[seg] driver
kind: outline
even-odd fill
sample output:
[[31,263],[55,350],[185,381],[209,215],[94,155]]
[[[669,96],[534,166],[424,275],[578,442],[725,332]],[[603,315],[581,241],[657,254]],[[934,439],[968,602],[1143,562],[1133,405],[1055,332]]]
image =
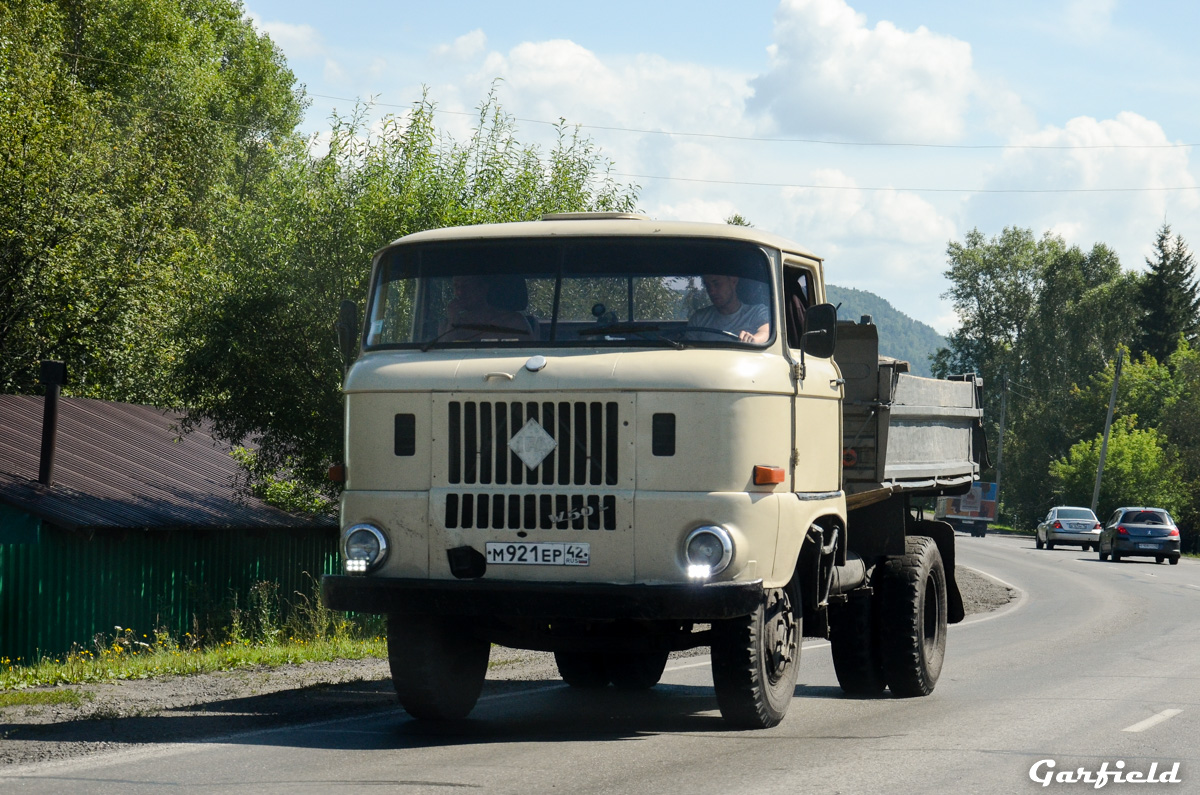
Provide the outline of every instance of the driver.
[[[702,280],[711,304],[692,313],[687,324],[698,329],[689,335],[694,338],[705,333],[701,329],[707,328],[730,332],[744,342],[766,343],[770,335],[770,320],[767,306],[763,304],[743,304],[737,296],[738,277],[719,274],[704,274]],[[717,336],[710,333],[709,337]]]
[[476,338],[490,331],[500,333],[511,332],[511,338],[526,340],[533,339],[529,322],[521,312],[509,309],[498,308],[492,305],[489,292],[499,284],[485,275],[459,275],[452,278],[453,297],[446,306],[445,317],[439,328],[439,338],[466,340]]

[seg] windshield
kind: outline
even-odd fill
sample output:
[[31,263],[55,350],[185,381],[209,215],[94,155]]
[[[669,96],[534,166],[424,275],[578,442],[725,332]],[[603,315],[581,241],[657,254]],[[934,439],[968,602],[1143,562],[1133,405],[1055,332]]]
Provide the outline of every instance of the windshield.
[[536,340],[540,346],[645,346],[649,347],[762,346],[774,339],[768,252],[752,243],[712,239],[578,238],[519,238],[400,245],[382,254],[372,290],[366,341],[367,349],[393,347],[521,346]]
[[1058,514],[1058,519],[1080,519],[1096,521],[1096,517],[1090,510],[1086,509],[1075,508],[1073,509],[1059,509]]

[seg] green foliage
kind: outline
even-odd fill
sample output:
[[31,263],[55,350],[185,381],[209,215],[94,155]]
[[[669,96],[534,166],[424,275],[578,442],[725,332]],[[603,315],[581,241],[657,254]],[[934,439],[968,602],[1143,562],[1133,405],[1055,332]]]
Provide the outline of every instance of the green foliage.
[[562,126],[556,145],[548,152],[518,142],[513,123],[490,95],[480,106],[477,126],[466,143],[452,141],[434,128],[432,103],[424,97],[404,116],[386,118],[375,134],[366,129],[365,108],[332,121],[327,153],[317,155],[302,141],[279,150],[277,164],[258,193],[231,202],[224,220],[224,235],[212,242],[220,265],[208,278],[202,295],[182,325],[180,344],[187,347],[175,375],[193,421],[209,418],[219,436],[233,443],[254,440],[256,455],[245,458],[255,487],[270,498],[284,481],[298,481],[298,494],[306,501],[315,489],[329,499],[336,489],[324,479],[329,464],[342,458],[341,360],[333,327],[339,303],[347,297],[363,306],[372,253],[396,237],[439,226],[534,219],[547,212],[633,209],[635,189],[614,183],[607,163],[588,140]]
[[753,227],[753,224],[745,218],[740,213],[734,213],[725,219],[724,222],[729,225],[748,227]]
[[1085,252],[1050,234],[1036,240],[1031,231],[1010,228],[990,241],[974,229],[962,244],[950,243],[947,276],[953,285],[948,294],[964,322],[934,358],[933,371],[937,376],[972,370],[981,374],[985,385],[985,420],[993,462],[999,458],[1001,395],[1006,392],[1006,430],[1003,446],[1002,505],[1007,516],[1018,526],[1031,524],[1054,498],[1046,472],[1047,462],[1065,456],[1072,444],[1097,432],[1104,420],[1108,396],[1100,409],[1073,390],[1111,362],[1118,345],[1129,344],[1135,329],[1129,322],[1136,291],[1136,276],[1122,271],[1116,255],[1102,243]]
[[826,294],[829,302],[839,306],[838,315],[840,319],[858,321],[862,315],[871,315],[878,330],[881,354],[909,362],[913,373],[926,376],[931,375],[931,362],[936,351],[946,345],[946,339],[933,328],[898,311],[886,300],[870,292],[826,284]]
[[269,164],[268,151],[292,132],[302,108],[292,89],[295,80],[269,40],[255,31],[236,0],[16,0],[0,7],[0,196],[0,364],[0,391],[32,391],[39,358],[62,358],[68,363],[70,394],[171,405],[176,395],[170,373],[180,348],[172,331],[191,292],[194,276],[210,265],[208,239],[220,229],[212,223],[225,196],[252,190]]
[[1149,270],[1142,277],[1137,295],[1137,305],[1140,329],[1134,350],[1147,352],[1161,361],[1176,349],[1180,335],[1190,341],[1195,341],[1200,330],[1200,289],[1196,283],[1194,258],[1180,235],[1172,237],[1170,226],[1164,223],[1157,233],[1154,248],[1154,257],[1145,259]]
[[[1141,505],[1159,507],[1174,513],[1189,502],[1189,494],[1178,467],[1166,450],[1167,441],[1156,429],[1138,429],[1136,417],[1131,415],[1114,420],[1108,443],[1097,514],[1104,518],[1121,505]],[[1091,439],[1080,441],[1071,447],[1066,456],[1050,463],[1049,474],[1062,504],[1091,505],[1102,440],[1102,433]]]

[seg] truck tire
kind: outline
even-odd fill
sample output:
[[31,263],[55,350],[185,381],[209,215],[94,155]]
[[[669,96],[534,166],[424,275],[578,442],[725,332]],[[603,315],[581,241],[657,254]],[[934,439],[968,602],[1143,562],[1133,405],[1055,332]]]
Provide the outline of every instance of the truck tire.
[[668,651],[610,655],[607,660],[608,673],[615,687],[622,690],[644,690],[654,687],[659,681],[664,671],[668,656]]
[[465,717],[473,708],[479,696],[485,678],[491,644],[466,632],[458,621],[445,617],[394,615],[388,617],[387,639],[389,662],[393,683],[402,706],[415,718],[422,720],[453,720]]
[[587,689],[597,689],[606,687],[610,680],[609,668],[605,654],[584,652],[554,652],[555,660],[561,678],[571,687]]
[[910,536],[905,539],[906,554],[885,560],[880,578],[879,595],[881,647],[884,675],[894,696],[904,698],[929,695],[936,686],[944,658],[947,630],[947,601],[946,578],[941,558],[934,541],[929,537]]
[[839,605],[829,605],[831,652],[837,678],[840,686],[847,695],[868,697],[881,695],[886,688],[881,654],[880,639],[873,596],[870,592],[855,592],[850,594],[847,601]]
[[783,719],[794,695],[801,648],[801,610],[799,590],[794,581],[786,587],[767,590],[755,611],[747,616],[714,622],[711,660],[714,685],[721,714],[729,724],[740,728],[768,728],[776,725]]

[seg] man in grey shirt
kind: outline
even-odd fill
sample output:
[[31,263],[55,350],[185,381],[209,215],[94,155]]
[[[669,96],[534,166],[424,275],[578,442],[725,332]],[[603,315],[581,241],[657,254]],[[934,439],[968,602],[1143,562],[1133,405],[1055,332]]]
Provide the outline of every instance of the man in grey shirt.
[[712,305],[693,312],[689,318],[688,325],[698,330],[687,335],[693,339],[713,339],[725,336],[703,332],[700,328],[716,329],[734,334],[743,342],[764,343],[770,338],[770,320],[768,308],[763,304],[743,304],[737,296],[738,277],[716,274],[706,274],[701,278]]

